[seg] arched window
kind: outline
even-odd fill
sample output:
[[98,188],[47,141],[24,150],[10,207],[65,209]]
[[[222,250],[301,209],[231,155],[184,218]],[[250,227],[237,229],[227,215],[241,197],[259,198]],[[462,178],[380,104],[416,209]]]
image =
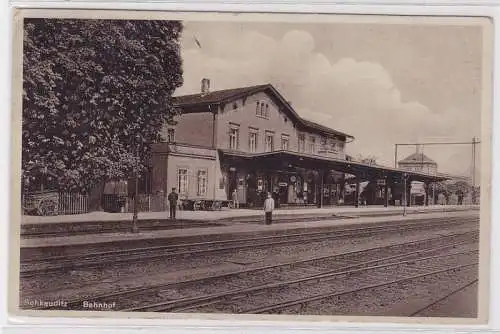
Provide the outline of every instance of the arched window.
[[256,114],[258,117],[260,110],[260,103],[258,100],[256,103]]

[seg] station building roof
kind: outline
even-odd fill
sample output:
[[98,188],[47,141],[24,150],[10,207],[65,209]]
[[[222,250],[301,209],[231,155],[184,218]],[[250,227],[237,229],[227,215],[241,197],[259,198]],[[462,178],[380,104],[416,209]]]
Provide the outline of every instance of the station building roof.
[[402,169],[376,165],[372,165],[354,161],[350,161],[342,159],[288,151],[277,151],[262,153],[250,153],[228,150],[219,150],[224,160],[238,164],[242,163],[248,166],[253,163],[261,167],[269,166],[270,169],[283,169],[296,167],[314,170],[334,170],[340,172],[357,176],[362,181],[374,179],[390,179],[396,182],[400,181],[405,174],[409,181],[432,182],[438,182],[448,180],[451,176],[440,174],[430,174],[414,171],[409,171]]
[[294,110],[289,101],[286,100],[274,86],[270,84],[259,85],[221,90],[173,97],[174,105],[180,108],[185,112],[198,112],[210,110],[214,111],[213,106],[221,106],[224,108],[225,105],[239,99],[261,92],[266,92],[298,126],[306,130],[312,130],[327,135],[342,137],[346,140],[350,138],[351,142],[355,138],[348,134],[325,126],[303,118]]
[[402,165],[411,164],[420,164],[437,165],[437,163],[423,153],[419,152],[416,152],[403,159],[398,162],[398,164],[404,164]]

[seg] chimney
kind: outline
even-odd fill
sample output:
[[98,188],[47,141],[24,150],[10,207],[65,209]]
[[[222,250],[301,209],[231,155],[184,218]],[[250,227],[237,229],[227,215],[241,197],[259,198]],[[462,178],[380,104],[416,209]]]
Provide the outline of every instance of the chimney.
[[207,78],[203,78],[201,82],[201,92],[202,94],[206,94],[209,93],[210,89],[210,80]]

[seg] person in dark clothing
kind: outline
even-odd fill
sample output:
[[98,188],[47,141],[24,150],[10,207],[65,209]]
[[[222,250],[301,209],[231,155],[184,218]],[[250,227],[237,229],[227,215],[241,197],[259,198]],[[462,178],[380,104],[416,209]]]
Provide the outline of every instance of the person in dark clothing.
[[176,192],[176,188],[172,188],[172,192],[168,195],[168,199],[170,208],[170,219],[175,220],[176,218],[176,211],[178,198],[178,194]]
[[278,209],[280,205],[279,200],[279,191],[275,189],[272,194],[272,198],[274,199],[276,209],[277,207]]

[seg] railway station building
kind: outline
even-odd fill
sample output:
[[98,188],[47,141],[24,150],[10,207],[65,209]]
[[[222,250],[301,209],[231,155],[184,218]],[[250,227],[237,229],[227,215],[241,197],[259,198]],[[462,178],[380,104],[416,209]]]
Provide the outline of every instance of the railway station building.
[[150,186],[153,193],[168,193],[172,188],[176,188],[181,198],[188,199],[229,200],[235,194],[242,207],[261,207],[267,192],[272,192],[280,206],[317,206],[350,204],[358,206],[361,182],[370,181],[377,183],[377,191],[385,206],[396,204],[409,196],[411,182],[418,181],[428,184],[444,180],[441,176],[423,171],[417,171],[366,164],[354,161],[346,153],[346,146],[355,139],[352,135],[303,119],[294,109],[291,103],[270,84],[214,91],[210,91],[210,80],[202,79],[200,93],[175,97],[174,103],[182,111],[175,119],[175,125],[165,125],[163,131],[165,142],[153,144],[150,177]]

